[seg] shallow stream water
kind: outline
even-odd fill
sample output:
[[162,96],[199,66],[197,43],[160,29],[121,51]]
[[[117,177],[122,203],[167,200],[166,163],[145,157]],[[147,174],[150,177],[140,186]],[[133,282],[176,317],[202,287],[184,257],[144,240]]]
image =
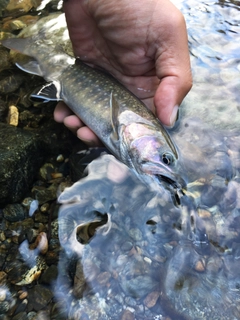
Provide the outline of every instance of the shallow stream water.
[[[234,320],[240,319],[240,206],[240,99],[240,3],[236,1],[173,1],[184,14],[188,30],[194,86],[182,104],[178,126],[170,133],[180,150],[183,172],[187,172],[188,184],[178,206],[171,198],[165,189],[156,191],[154,186],[147,186],[138,180],[133,172],[110,156],[106,155],[90,164],[87,176],[62,193],[58,201],[63,204],[59,213],[59,238],[62,249],[58,264],[58,276],[51,286],[55,299],[61,307],[62,317],[70,319],[112,320],[125,319],[156,319],[174,320],[189,319]],[[23,244],[18,248],[23,257],[31,255]],[[24,290],[28,290],[28,286],[24,285]],[[46,315],[46,319],[54,318]]]
[[240,102],[239,91],[240,81],[239,74],[240,70],[239,59],[240,17],[240,5],[239,1],[181,1],[175,0],[174,2],[184,15],[187,25],[188,34],[194,85],[190,93],[185,100],[182,108],[184,117],[191,115],[198,116],[205,121],[218,128],[238,128],[240,118]]

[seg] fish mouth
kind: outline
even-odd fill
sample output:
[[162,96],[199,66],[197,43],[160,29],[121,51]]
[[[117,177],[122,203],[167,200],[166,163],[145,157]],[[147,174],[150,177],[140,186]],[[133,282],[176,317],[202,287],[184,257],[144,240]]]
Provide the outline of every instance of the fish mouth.
[[150,163],[152,164],[145,164],[144,168],[146,173],[154,177],[155,181],[159,184],[161,185],[170,192],[172,199],[173,202],[177,207],[181,205],[181,199],[183,195],[184,197],[184,188],[186,188],[187,183],[181,175],[174,172],[171,169],[160,164]]
[[143,168],[145,172],[146,173],[156,177],[159,182],[165,184],[173,186],[171,187],[177,189],[181,189],[185,188],[187,183],[186,182],[184,178],[179,174],[175,172],[170,168],[164,165],[156,163],[147,163],[145,164],[144,164]]

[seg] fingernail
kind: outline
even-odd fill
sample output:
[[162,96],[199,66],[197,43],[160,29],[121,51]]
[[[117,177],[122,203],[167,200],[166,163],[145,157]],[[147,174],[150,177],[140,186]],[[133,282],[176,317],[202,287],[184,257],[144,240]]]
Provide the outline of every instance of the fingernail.
[[178,118],[179,110],[179,106],[178,105],[174,106],[174,107],[172,111],[172,113],[170,117],[170,125],[171,129],[173,127],[175,123]]

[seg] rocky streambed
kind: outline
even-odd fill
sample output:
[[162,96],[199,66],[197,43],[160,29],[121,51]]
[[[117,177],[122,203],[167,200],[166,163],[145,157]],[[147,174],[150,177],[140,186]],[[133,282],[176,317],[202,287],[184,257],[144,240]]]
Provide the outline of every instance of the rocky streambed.
[[[9,55],[9,51],[0,46],[0,171],[0,291],[0,319],[65,319],[66,315],[61,316],[61,310],[58,306],[59,302],[54,298],[53,283],[58,274],[59,253],[61,249],[58,238],[58,210],[59,206],[56,202],[59,188],[71,184],[69,158],[71,152],[80,150],[85,147],[63,126],[54,122],[53,117],[54,104],[48,104],[34,103],[28,99],[33,88],[42,83],[42,79],[24,74],[15,67]],[[16,34],[27,25],[39,19],[39,12],[37,8],[41,5],[41,1],[29,1],[1,1],[0,7],[1,21],[1,39]],[[47,15],[53,8],[57,10],[58,1],[42,9],[41,15]]]
[[[188,172],[189,182],[179,208],[169,201],[169,194],[163,189],[161,197],[141,183],[130,170],[107,155],[92,163],[89,168],[89,175],[69,189],[65,189],[82,176],[87,163],[98,157],[102,150],[76,154],[85,148],[64,126],[54,123],[52,116],[55,104],[35,102],[28,99],[32,90],[42,83],[42,79],[23,73],[15,67],[7,49],[0,46],[0,254],[0,319],[96,319],[113,320],[152,319],[156,320],[195,319],[235,320],[240,318],[239,297],[239,248],[240,184],[239,177],[240,163],[239,130],[238,126],[239,108],[235,88],[239,86],[239,68],[234,55],[234,44],[226,51],[232,58],[227,63],[227,57],[215,54],[219,46],[209,51],[209,40],[206,45],[199,45],[200,41],[207,41],[199,19],[208,16],[213,27],[219,26],[212,23],[214,6],[198,5],[195,10],[200,14],[194,16],[194,0],[190,8],[185,2],[178,2],[187,18],[194,71],[195,86],[183,105],[184,118],[172,134],[182,154],[183,171]],[[0,3],[1,23],[0,39],[15,35],[29,23],[58,10],[62,3],[57,1],[7,0]],[[232,14],[222,22],[221,31],[213,30],[219,44],[229,36],[233,39],[238,33],[236,9],[237,4],[231,2],[217,10],[220,17],[226,17],[227,10]],[[228,29],[225,25],[230,16],[234,20]],[[214,89],[210,95],[207,89],[210,81]],[[59,201],[63,204],[60,213],[57,198],[61,194]],[[221,68],[225,65],[229,66],[228,71]],[[208,77],[212,65],[214,72]],[[221,100],[221,89],[225,98]],[[192,117],[200,116],[201,120]]]

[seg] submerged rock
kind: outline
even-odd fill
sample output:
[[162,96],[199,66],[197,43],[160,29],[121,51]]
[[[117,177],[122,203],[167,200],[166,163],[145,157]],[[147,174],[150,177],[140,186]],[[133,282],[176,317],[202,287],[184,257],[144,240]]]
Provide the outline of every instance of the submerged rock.
[[[135,319],[153,319],[168,316],[173,319],[203,319],[234,320],[239,317],[237,302],[240,298],[239,282],[240,272],[236,267],[239,255],[240,231],[238,222],[240,214],[233,194],[236,198],[236,183],[230,182],[227,186],[220,187],[216,181],[225,181],[223,177],[215,172],[216,179],[211,185],[214,196],[211,205],[215,204],[215,209],[206,207],[206,200],[201,203],[201,197],[195,199],[190,195],[183,195],[180,199],[180,205],[176,206],[164,193],[164,189],[159,193],[151,186],[147,186],[140,182],[132,171],[109,155],[105,155],[88,165],[88,176],[75,183],[72,187],[66,189],[59,197],[59,201],[62,205],[59,218],[59,239],[66,253],[61,257],[57,286],[66,286],[66,297],[68,294],[68,316],[72,319],[87,317],[93,319],[110,319],[117,320],[128,315],[130,310]],[[69,260],[76,260],[74,275]]]

